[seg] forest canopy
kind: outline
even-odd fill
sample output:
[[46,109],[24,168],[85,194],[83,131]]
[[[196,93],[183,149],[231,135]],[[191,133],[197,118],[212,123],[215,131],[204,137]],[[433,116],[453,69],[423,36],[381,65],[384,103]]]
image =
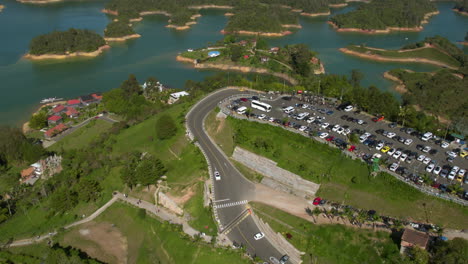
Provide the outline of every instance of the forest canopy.
[[132,27],[127,23],[129,22],[121,21],[114,21],[107,25],[107,26],[104,32],[105,37],[110,37],[112,38],[117,37],[121,37],[130,35],[135,34],[135,32]]
[[92,52],[97,50],[106,43],[103,37],[96,33],[88,30],[78,29],[72,28],[66,31],[56,31],[46,34],[40,35],[32,39],[30,43],[30,54],[34,55],[53,54],[64,54],[76,52]]
[[435,5],[428,0],[374,0],[367,4],[362,4],[357,10],[342,14],[339,14],[331,18],[330,21],[340,28],[355,28],[368,30],[377,29],[385,29],[388,27],[419,27],[424,19],[426,14],[432,12],[437,11]]

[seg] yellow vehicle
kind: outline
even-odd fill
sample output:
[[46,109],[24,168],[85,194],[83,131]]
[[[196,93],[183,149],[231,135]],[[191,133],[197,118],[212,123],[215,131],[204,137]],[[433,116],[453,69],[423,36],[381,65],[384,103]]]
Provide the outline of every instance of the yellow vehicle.
[[386,153],[391,149],[389,146],[384,146],[381,150],[381,152]]
[[456,180],[461,183],[463,180],[463,175],[458,174]]
[[464,158],[467,156],[468,156],[468,152],[466,151],[461,151],[460,154],[461,157]]

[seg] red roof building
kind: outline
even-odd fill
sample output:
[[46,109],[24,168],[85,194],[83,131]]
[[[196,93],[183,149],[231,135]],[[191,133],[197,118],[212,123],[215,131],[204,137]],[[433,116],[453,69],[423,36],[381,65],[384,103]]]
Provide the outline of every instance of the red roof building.
[[61,105],[58,105],[54,108],[52,110],[55,114],[60,113],[65,110],[65,106],[60,104]]
[[62,123],[46,131],[44,134],[46,138],[50,138],[62,132],[68,128],[65,124]]
[[48,123],[49,125],[53,124],[57,124],[61,122],[62,121],[62,117],[58,115],[53,115],[48,118]]
[[68,100],[67,103],[68,106],[76,106],[81,104],[79,103],[81,103],[79,99],[71,99],[73,100]]
[[93,93],[92,96],[94,98],[97,100],[102,100],[103,96],[100,94]]
[[75,108],[71,107],[67,107],[66,115],[72,118],[78,116],[79,114],[79,113]]

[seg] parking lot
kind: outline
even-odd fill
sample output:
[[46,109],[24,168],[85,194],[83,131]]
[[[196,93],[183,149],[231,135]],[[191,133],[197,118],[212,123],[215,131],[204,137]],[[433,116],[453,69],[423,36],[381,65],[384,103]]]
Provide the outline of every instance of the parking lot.
[[[250,107],[252,98],[242,98],[231,102],[230,108],[236,111],[243,106],[250,110],[245,113],[250,113],[251,117],[277,123],[297,129],[310,136],[319,137],[331,142],[347,151],[352,151],[370,162],[372,155],[378,153],[386,162],[391,170],[418,184],[422,184],[425,175],[434,182],[433,187],[441,189],[445,192],[448,185],[461,185],[466,192],[468,188],[468,177],[465,171],[468,167],[468,156],[464,156],[465,152],[459,144],[446,142],[433,136],[425,142],[421,139],[424,133],[401,127],[391,123],[381,118],[357,111],[354,107],[348,107],[345,111],[345,106],[341,106],[340,111],[337,105],[318,97],[312,97],[302,100],[296,97],[271,97],[271,99],[253,97],[271,106],[271,111],[267,112]],[[353,133],[360,143],[350,143],[349,139]]]

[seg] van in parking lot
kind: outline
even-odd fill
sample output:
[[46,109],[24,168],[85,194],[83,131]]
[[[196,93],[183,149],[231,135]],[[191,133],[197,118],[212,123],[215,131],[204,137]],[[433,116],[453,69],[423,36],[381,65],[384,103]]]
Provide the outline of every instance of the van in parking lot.
[[287,114],[291,113],[295,110],[294,107],[290,106],[285,108],[284,109],[283,111]]
[[421,140],[426,141],[430,140],[433,136],[434,135],[430,132],[427,132],[423,134],[421,138]]
[[238,114],[245,114],[245,113],[247,109],[247,107],[243,106],[237,109],[237,111]]

